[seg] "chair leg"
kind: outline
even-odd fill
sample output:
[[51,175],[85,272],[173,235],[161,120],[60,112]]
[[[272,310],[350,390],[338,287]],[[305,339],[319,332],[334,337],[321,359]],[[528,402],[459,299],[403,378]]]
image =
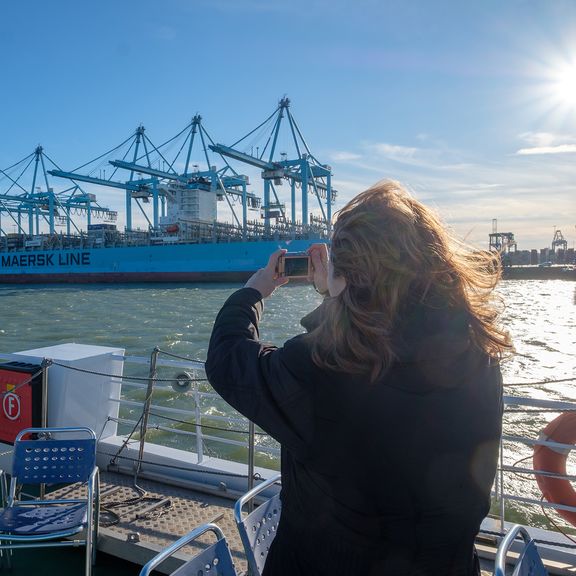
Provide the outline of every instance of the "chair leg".
[[100,509],[100,500],[99,487],[96,491],[96,496],[94,504],[93,528],[92,551],[92,565],[95,565],[96,561],[97,547],[98,543],[99,531]]
[[[12,555],[13,553],[12,548],[0,550],[0,566],[5,566],[7,570],[12,570]],[[9,545],[11,541],[4,542]]]
[[95,558],[94,557],[94,540],[93,538],[94,534],[92,522],[88,521],[86,528],[86,543],[85,566],[85,576],[91,576],[92,572],[92,567],[94,563]]
[[91,564],[93,567],[96,563],[97,548],[98,536],[98,531],[97,524],[95,524],[93,528],[91,547]]

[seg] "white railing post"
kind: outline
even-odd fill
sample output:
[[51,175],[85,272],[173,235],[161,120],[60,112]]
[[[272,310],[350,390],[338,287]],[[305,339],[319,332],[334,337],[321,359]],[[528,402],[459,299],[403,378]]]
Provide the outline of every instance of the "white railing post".
[[500,516],[500,530],[503,534],[505,530],[505,509],[504,486],[504,459],[503,440],[504,439],[500,438],[500,468],[499,473],[496,477],[496,490],[497,498],[499,498]]
[[199,387],[198,382],[195,382],[194,390],[195,410],[196,432],[197,463],[200,464],[203,462],[203,443],[202,424],[201,422],[202,416],[200,404],[200,398]]

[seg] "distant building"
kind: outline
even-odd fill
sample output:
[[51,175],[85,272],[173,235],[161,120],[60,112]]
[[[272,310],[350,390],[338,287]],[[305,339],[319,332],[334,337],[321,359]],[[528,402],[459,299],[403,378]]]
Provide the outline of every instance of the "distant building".
[[489,252],[499,252],[503,267],[514,266],[531,266],[544,265],[549,266],[553,264],[564,265],[576,265],[576,255],[574,247],[570,248],[567,247],[568,242],[562,235],[561,231],[556,229],[554,238],[551,247],[544,247],[539,250],[535,249],[529,250],[518,250],[516,241],[512,232],[497,232],[496,227],[496,220],[493,220],[493,225],[492,232],[489,236]]
[[528,250],[519,250],[514,252],[510,252],[508,255],[511,265],[515,266],[522,265],[527,265],[531,264],[531,252]]

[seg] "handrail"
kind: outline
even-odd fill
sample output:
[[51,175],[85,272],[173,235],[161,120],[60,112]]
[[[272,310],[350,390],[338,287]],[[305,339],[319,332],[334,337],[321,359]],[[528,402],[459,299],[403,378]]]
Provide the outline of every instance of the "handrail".
[[[205,456],[205,442],[212,443],[216,442],[224,446],[241,447],[274,457],[279,454],[279,447],[248,442],[249,433],[248,420],[229,407],[223,410],[226,405],[219,395],[210,388],[197,373],[203,371],[203,364],[197,361],[189,362],[158,357],[157,362],[158,367],[183,369],[193,371],[195,377],[203,382],[193,381],[191,389],[185,393],[193,403],[189,409],[175,406],[163,406],[157,402],[149,404],[149,409],[161,418],[160,414],[173,415],[181,415],[190,419],[196,430],[180,430],[163,425],[156,420],[148,427],[167,433],[173,433],[183,437],[189,436],[195,438],[199,464]],[[574,507],[542,501],[539,489],[524,491],[511,489],[510,479],[514,474],[534,478],[537,473],[549,474],[532,468],[511,465],[509,445],[522,445],[525,452],[540,445],[556,449],[571,449],[573,445],[568,445],[537,437],[538,431],[534,430],[534,437],[523,437],[513,433],[504,433],[502,437],[503,450],[493,491],[495,501],[500,503],[500,514],[501,528],[503,531],[507,513],[506,503],[516,502],[536,505],[546,509],[555,509],[576,511]],[[525,407],[550,411],[576,411],[576,403],[567,401],[541,400],[516,396],[503,395],[505,409]],[[234,433],[246,433],[246,439],[229,438],[226,434],[227,430],[223,427],[223,434],[206,433],[203,428],[207,420],[211,423],[224,422],[239,425],[246,430],[233,430]],[[120,405],[132,408],[142,406],[142,402],[131,399],[128,391],[128,399],[124,393],[120,400],[116,400]],[[134,356],[125,356],[126,361],[150,367],[150,359]],[[131,390],[135,393],[147,385],[123,381],[123,391]],[[158,378],[158,389],[166,390],[166,378]],[[126,425],[135,424],[135,422],[119,417],[118,422]],[[576,476],[567,475],[560,478],[575,481]],[[215,404],[219,407],[217,413],[213,413]]]
[[[499,466],[495,488],[496,501],[500,502],[500,531],[505,532],[506,508],[506,502],[516,502],[538,506],[542,509],[564,510],[576,512],[576,507],[563,504],[550,503],[542,497],[538,488],[531,492],[531,489],[526,487],[522,492],[510,490],[510,482],[505,482],[513,475],[521,475],[535,480],[537,475],[551,477],[571,481],[576,480],[576,476],[569,474],[561,474],[525,467],[518,467],[513,463],[505,462],[505,458],[511,454],[507,447],[511,445],[517,446],[521,445],[532,450],[537,446],[545,446],[557,451],[568,451],[574,448],[574,445],[554,441],[538,436],[540,430],[534,430],[535,437],[527,437],[504,433],[502,439]],[[504,418],[506,418],[506,409],[512,407],[528,406],[535,409],[540,408],[547,411],[557,412],[576,411],[576,403],[568,401],[540,400],[531,398],[514,396],[504,396]],[[531,453],[524,458],[517,458],[516,463],[533,457]],[[542,428],[547,424],[543,423]]]
[[[125,371],[121,378],[122,392],[120,398],[109,397],[109,401],[131,409],[139,408],[146,413],[146,429],[171,433],[182,437],[189,436],[195,438],[197,463],[201,464],[206,454],[205,441],[235,448],[246,448],[248,452],[248,460],[253,463],[253,454],[257,452],[279,458],[280,448],[274,446],[257,444],[250,432],[250,421],[225,404],[222,398],[214,391],[201,390],[197,380],[201,380],[204,389],[204,378],[195,378],[197,372],[205,370],[202,362],[196,361],[165,360],[157,348],[154,360],[138,356],[123,356],[125,362],[133,362],[151,370],[156,369],[153,379],[149,377],[147,383],[131,382]],[[152,403],[152,395],[155,390],[165,390],[170,388],[169,378],[161,378],[157,372],[160,367],[185,369],[192,372],[191,388],[183,393],[192,400],[192,405],[189,409]],[[195,426],[195,431],[176,429],[167,425],[158,424],[157,420],[150,422],[150,417],[162,418],[161,414],[183,416],[181,423]],[[206,419],[210,421],[210,428],[214,427],[213,422],[227,422],[246,430],[232,430],[222,427],[222,435],[204,433],[203,427],[206,423]],[[133,434],[139,422],[121,416],[111,419],[121,424],[133,427]],[[140,391],[146,389],[146,403],[140,400],[131,399],[129,390]],[[212,413],[214,408],[214,401],[228,407],[227,411],[233,412],[225,415]],[[236,434],[246,434],[246,439],[242,440],[226,437],[230,432]],[[184,422],[187,417],[191,422]],[[141,435],[140,440],[142,446],[143,439]],[[140,376],[137,380],[144,380]]]

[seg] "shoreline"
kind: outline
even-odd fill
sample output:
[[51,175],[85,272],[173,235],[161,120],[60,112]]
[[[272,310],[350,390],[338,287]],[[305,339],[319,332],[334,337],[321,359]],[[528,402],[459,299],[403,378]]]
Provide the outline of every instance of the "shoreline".
[[526,279],[549,280],[547,279],[556,280],[560,279],[567,280],[576,280],[576,269],[567,269],[567,265],[558,265],[545,267],[528,265],[529,266],[511,266],[502,268],[502,278],[518,280]]

